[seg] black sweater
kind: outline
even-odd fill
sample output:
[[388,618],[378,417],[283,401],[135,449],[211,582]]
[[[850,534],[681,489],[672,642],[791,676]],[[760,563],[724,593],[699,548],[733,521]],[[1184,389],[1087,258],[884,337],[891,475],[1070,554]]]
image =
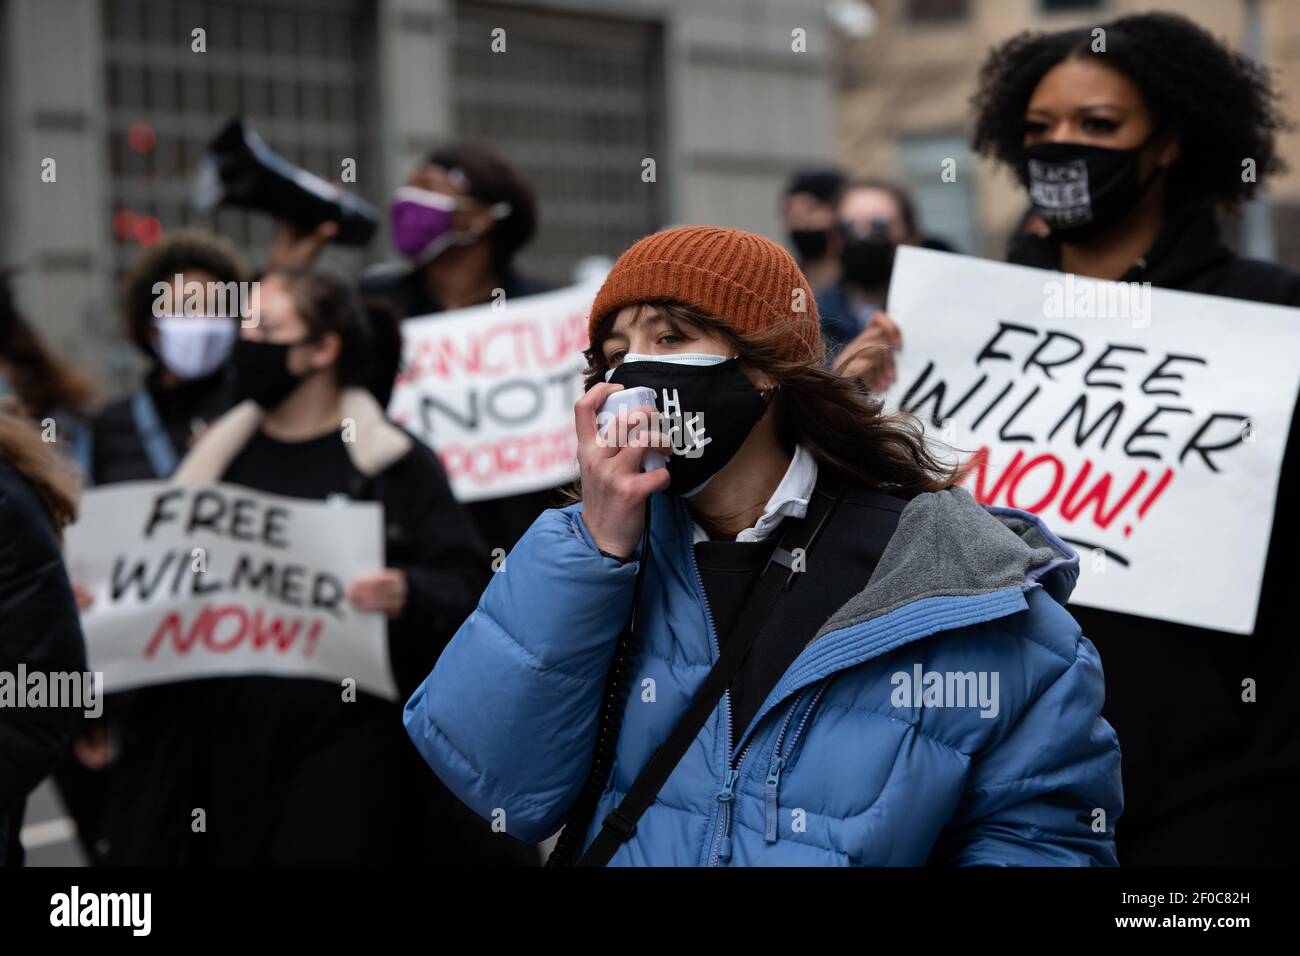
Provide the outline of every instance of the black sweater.
[[[866,587],[896,527],[906,501],[860,487],[851,487],[808,557],[808,570],[817,569],[805,588],[793,588],[781,597],[729,688],[732,714],[732,746],[736,745],[769,693],[825,621],[848,600]],[[783,534],[784,521],[762,542],[702,541],[693,549],[721,649],[725,648],[768,559]]]
[[[1242,636],[1080,606],[1069,609],[1099,651],[1105,669],[1107,697],[1104,715],[1116,730],[1122,747],[1125,810],[1115,832],[1121,865],[1191,865],[1293,863],[1300,854],[1300,831],[1290,819],[1300,800],[1300,645],[1297,639],[1296,561],[1286,553],[1297,540],[1297,491],[1300,486],[1300,439],[1294,413],[1282,470],[1255,632]],[[1300,274],[1278,265],[1239,258],[1221,242],[1215,220],[1209,211],[1193,211],[1174,217],[1150,251],[1122,280],[1147,281],[1158,287],[1300,307]],[[1010,259],[1024,265],[1056,269],[1060,251],[1049,241],[1024,241]],[[1242,701],[1244,679],[1256,681],[1258,702]],[[1187,515],[1187,521],[1214,521],[1214,515]]]

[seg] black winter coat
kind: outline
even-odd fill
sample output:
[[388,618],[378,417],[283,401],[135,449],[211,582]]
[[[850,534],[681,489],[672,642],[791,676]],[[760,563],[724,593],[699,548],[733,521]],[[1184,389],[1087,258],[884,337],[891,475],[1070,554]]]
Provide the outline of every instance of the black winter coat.
[[[148,376],[143,386],[152,397],[161,423],[179,460],[183,458],[196,434],[205,425],[226,412],[231,407],[231,391],[228,371],[224,369],[209,376],[168,388],[160,387],[158,369]],[[155,474],[132,415],[132,395],[106,405],[92,421],[91,479],[93,484],[102,485],[135,480],[150,480],[169,477]]]
[[[20,663],[27,673],[83,673],[87,666],[78,612],[57,539],[45,508],[26,478],[0,458],[0,672],[17,682]],[[70,708],[0,706],[0,865],[21,865],[22,851],[18,838],[28,793],[54,768],[70,739],[78,711]]]
[[[1300,855],[1300,832],[1291,819],[1300,801],[1300,642],[1297,638],[1296,563],[1294,556],[1300,488],[1300,425],[1294,412],[1281,477],[1255,632],[1242,636],[1079,606],[1069,608],[1100,653],[1105,670],[1107,697],[1104,714],[1118,734],[1122,749],[1125,810],[1116,832],[1120,865],[1293,864]],[[1275,264],[1239,258],[1223,244],[1211,212],[1195,211],[1174,218],[1149,252],[1121,281],[1149,281],[1157,287],[1300,307],[1300,273]],[[1025,240],[1010,254],[1011,262],[1056,269],[1060,251],[1048,240]],[[1242,681],[1250,677],[1257,682],[1258,702],[1242,701]],[[1214,515],[1187,515],[1189,521],[1214,521]]]

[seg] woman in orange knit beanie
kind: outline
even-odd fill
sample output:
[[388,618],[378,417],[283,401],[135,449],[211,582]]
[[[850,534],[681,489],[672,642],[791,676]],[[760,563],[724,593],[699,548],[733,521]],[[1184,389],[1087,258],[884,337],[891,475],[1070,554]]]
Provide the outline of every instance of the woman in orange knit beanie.
[[523,839],[541,841],[563,826],[553,863],[678,865],[1011,864],[1114,865],[1110,822],[1121,812],[1118,742],[1099,714],[1104,689],[1097,655],[1062,606],[1077,574],[1077,555],[1032,514],[980,507],[928,446],[915,419],[884,413],[858,382],[827,372],[813,295],[790,255],[766,238],[732,229],[685,226],[638,241],[617,261],[591,308],[588,391],[575,405],[581,501],[543,514],[522,538],[403,713],[408,732],[436,773],[464,803]]

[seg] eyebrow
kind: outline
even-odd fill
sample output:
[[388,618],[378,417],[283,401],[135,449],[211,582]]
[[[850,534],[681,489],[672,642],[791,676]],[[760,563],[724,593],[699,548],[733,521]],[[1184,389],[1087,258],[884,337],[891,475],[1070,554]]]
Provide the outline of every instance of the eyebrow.
[[[1079,105],[1074,111],[1082,111],[1102,109],[1121,112],[1126,108],[1119,104],[1110,102],[1095,102]],[[1026,115],[1030,115],[1038,113],[1045,114],[1053,114],[1053,111],[1045,107],[1026,107]]]
[[[649,325],[658,323],[671,324],[667,316],[653,307],[648,307],[637,312],[628,324],[629,329],[639,324]],[[606,342],[610,338],[616,336],[627,339],[627,332],[622,330],[612,330],[606,337]]]

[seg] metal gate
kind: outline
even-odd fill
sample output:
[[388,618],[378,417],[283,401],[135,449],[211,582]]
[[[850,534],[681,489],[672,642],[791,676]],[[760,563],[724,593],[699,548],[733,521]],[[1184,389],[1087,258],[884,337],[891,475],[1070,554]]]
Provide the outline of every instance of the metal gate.
[[[456,133],[495,141],[532,178],[539,196],[541,228],[519,257],[522,270],[555,282],[567,282],[577,261],[587,255],[615,255],[636,239],[660,226],[666,205],[660,201],[662,185],[642,181],[642,161],[651,157],[661,166],[663,102],[661,32],[657,24],[548,10],[539,11],[473,0],[463,0],[458,5],[453,78]],[[505,53],[492,53],[493,30],[504,29]]]
[[[115,237],[115,266],[119,272],[163,229],[200,219],[189,207],[192,174],[207,144],[229,117],[247,116],[267,143],[288,159],[332,181],[338,180],[344,158],[357,159],[358,191],[374,201],[381,177],[364,175],[379,161],[365,150],[374,137],[361,118],[368,115],[374,16],[371,3],[353,0],[104,0],[106,88],[110,187]],[[211,224],[261,262],[274,230],[269,217],[220,209]],[[330,262],[343,268],[359,268],[360,252],[331,249]],[[193,30],[205,30],[206,53],[193,50]]]

